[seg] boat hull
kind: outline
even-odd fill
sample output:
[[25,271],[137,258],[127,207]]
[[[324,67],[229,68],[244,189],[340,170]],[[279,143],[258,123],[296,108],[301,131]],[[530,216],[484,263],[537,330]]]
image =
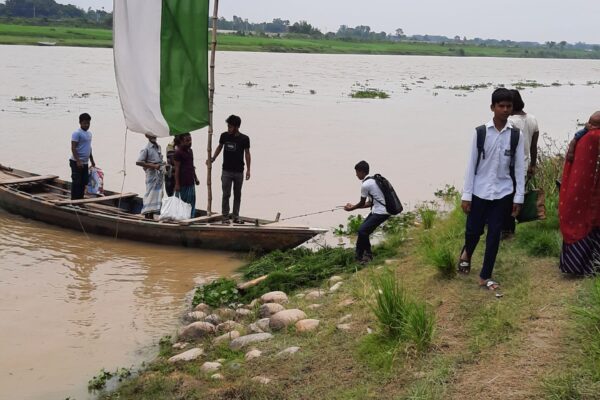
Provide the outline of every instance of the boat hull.
[[[233,251],[271,251],[279,249],[283,250],[296,247],[317,235],[326,231],[319,229],[299,227],[288,227],[268,225],[240,224],[197,224],[183,225],[176,223],[161,222],[141,219],[122,218],[118,214],[100,213],[81,207],[66,205],[62,206],[56,205],[11,186],[0,186],[0,207],[12,213],[50,224],[87,233],[163,245],[174,245],[193,248]],[[128,203],[139,202],[139,198],[127,199]]]

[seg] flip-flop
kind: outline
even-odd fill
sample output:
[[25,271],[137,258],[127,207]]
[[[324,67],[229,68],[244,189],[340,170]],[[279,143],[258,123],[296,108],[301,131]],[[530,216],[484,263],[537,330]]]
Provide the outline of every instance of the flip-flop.
[[466,275],[470,273],[471,265],[472,264],[468,261],[464,260],[459,260],[457,269],[459,273]]
[[[490,291],[495,292],[499,291],[500,287],[500,284],[490,279],[489,279],[484,283],[486,284],[480,285],[480,287]],[[501,297],[503,295],[498,296],[497,294],[497,297]],[[499,294],[501,293],[496,293]]]

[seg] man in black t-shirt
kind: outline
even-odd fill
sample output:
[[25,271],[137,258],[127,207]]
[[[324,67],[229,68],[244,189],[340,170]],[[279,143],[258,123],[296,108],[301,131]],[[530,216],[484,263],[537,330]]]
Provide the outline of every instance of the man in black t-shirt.
[[[228,127],[228,131],[221,134],[218,147],[210,161],[212,164],[223,150],[224,154],[223,158],[222,185],[222,214],[225,220],[231,218],[236,222],[241,222],[239,219],[239,212],[241,200],[241,193],[244,177],[244,159],[245,157],[246,169],[245,179],[249,180],[251,175],[250,170],[251,161],[250,148],[250,138],[239,131],[241,124],[241,118],[232,114],[226,121]],[[231,194],[231,190],[232,184],[234,194],[233,211],[230,216],[230,208],[229,201]]]

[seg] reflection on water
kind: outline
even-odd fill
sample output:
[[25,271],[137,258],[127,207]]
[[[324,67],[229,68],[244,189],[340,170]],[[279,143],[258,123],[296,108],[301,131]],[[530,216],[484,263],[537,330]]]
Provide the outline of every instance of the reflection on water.
[[[242,116],[242,131],[252,138],[252,179],[244,183],[242,212],[246,215],[273,219],[279,210],[282,218],[330,209],[359,199],[359,184],[352,168],[361,158],[370,162],[373,171],[387,176],[409,209],[418,201],[431,199],[433,191],[449,183],[460,187],[474,128],[489,119],[490,88],[471,92],[438,88],[442,86],[480,84],[507,85],[531,79],[547,85],[557,82],[563,85],[522,90],[527,111],[537,116],[541,131],[563,142],[597,106],[597,87],[586,82],[599,80],[600,60],[558,60],[242,53],[218,53],[215,108],[216,134],[225,129],[224,119],[231,113]],[[202,276],[228,273],[240,263],[229,255],[152,246],[93,237],[88,240],[79,234],[0,214],[0,398],[42,399],[71,397],[85,398],[85,382],[102,367],[110,369],[140,361],[160,336],[174,328],[188,292]],[[144,172],[133,164],[146,140],[142,135],[129,134],[125,151],[125,128],[115,85],[111,49],[0,46],[0,77],[0,163],[42,174],[57,174],[69,180],[70,133],[77,127],[77,114],[91,112],[95,161],[104,169],[107,189],[144,192]],[[339,211],[289,221],[328,228],[346,222],[347,214]],[[388,100],[355,100],[347,96],[357,82],[389,92]],[[205,129],[193,134],[198,175],[204,184]],[[198,187],[198,207],[206,208],[206,187]],[[220,185],[213,185],[213,209],[219,209]],[[19,96],[47,98],[42,101],[13,102]],[[215,165],[214,182],[218,182],[219,165]],[[125,152],[126,180],[121,172]],[[169,140],[160,139],[163,150]]]
[[79,399],[87,398],[85,384],[102,366],[112,370],[119,366],[130,366],[149,356],[160,337],[176,327],[184,306],[184,300],[196,282],[207,277],[231,273],[241,262],[233,256],[225,253],[186,250],[172,247],[148,246],[130,242],[94,237],[87,239],[83,234],[51,227],[0,212],[0,319],[2,326],[0,333],[0,398],[38,399],[63,398],[69,395]]

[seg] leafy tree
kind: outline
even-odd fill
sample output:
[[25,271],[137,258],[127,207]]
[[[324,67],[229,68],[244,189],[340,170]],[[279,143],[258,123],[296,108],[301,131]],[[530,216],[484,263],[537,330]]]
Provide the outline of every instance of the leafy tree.
[[295,23],[289,27],[288,32],[292,33],[309,35],[314,36],[321,36],[322,32],[318,29],[314,27],[306,21],[300,21]]

